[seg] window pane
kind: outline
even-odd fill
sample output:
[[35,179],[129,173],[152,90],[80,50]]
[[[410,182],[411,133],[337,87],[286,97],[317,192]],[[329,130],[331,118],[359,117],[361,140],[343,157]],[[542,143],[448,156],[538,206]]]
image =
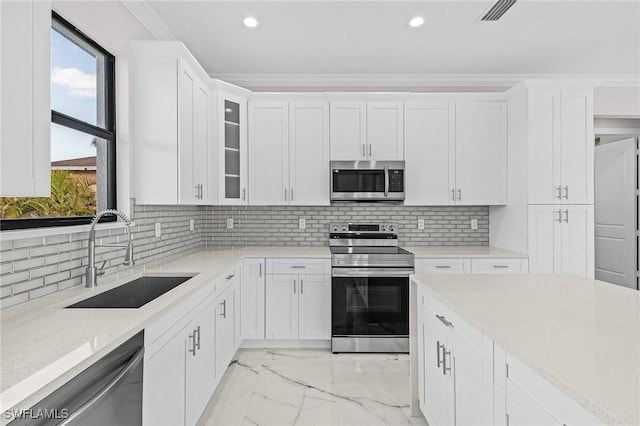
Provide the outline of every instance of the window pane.
[[2,219],[26,218],[55,218],[85,216],[91,216],[95,215],[98,204],[105,209],[107,204],[106,166],[107,146],[105,140],[52,123],[51,128],[51,198],[11,197],[2,198],[0,212]]
[[105,59],[104,55],[54,21],[52,30],[51,51],[51,102],[52,110],[65,114],[85,122],[104,128],[106,123],[105,108],[105,88],[104,69]]

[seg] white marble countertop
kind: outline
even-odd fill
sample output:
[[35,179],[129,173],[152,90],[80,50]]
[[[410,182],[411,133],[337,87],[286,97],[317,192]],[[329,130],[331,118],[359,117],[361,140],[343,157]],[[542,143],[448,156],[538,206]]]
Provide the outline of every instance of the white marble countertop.
[[[9,408],[27,409],[165,313],[177,303],[184,300],[242,258],[260,257],[283,258],[331,258],[328,246],[269,246],[240,248],[204,249],[166,261],[162,264],[138,266],[117,275],[101,279],[97,288],[74,287],[21,304],[0,311],[0,413]],[[188,281],[138,309],[63,309],[69,305],[121,285],[144,274],[182,274],[195,276]],[[482,253],[496,253],[494,257],[506,257],[501,250],[487,247],[419,247],[412,250],[419,257],[438,257],[442,251],[444,257],[452,257],[452,253],[465,257],[478,257]],[[6,423],[5,419],[0,419],[0,424]]]
[[528,254],[508,250],[489,246],[401,246],[405,249],[413,253],[416,258],[504,258],[528,258]]
[[540,375],[608,424],[640,425],[640,292],[611,284],[572,275],[532,275],[480,275],[412,276],[415,282],[424,286],[430,294],[449,306],[457,313]]

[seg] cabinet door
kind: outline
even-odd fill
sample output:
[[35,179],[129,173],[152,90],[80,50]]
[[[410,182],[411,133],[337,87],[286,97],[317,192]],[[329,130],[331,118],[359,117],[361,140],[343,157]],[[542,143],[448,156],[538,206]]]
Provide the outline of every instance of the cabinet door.
[[531,93],[529,100],[529,144],[528,148],[529,160],[529,204],[553,204],[561,202],[561,162],[560,139],[560,97],[558,91],[540,92]]
[[366,111],[366,102],[331,101],[330,106],[330,148],[331,160],[363,160],[367,158]]
[[241,334],[243,339],[265,339],[264,321],[265,307],[265,259],[244,259],[243,264],[241,294],[242,301],[241,324],[242,329]]
[[369,160],[404,160],[404,139],[403,102],[367,102],[367,116],[366,120],[367,124],[367,156]]
[[186,340],[185,355],[186,359],[185,390],[185,424],[190,425],[195,424],[206,405],[212,392],[216,376],[215,365],[215,327],[214,323],[215,307],[215,301],[210,301],[194,318],[187,327],[184,336]]
[[175,336],[149,360],[144,364],[143,399],[143,425],[164,425],[171,426],[185,424],[185,335],[184,329]]
[[327,101],[289,102],[289,129],[290,133],[289,148],[289,204],[294,205],[330,205],[329,186],[329,105]]
[[269,274],[266,278],[266,298],[265,311],[266,315],[265,319],[266,339],[298,339],[298,280],[297,275],[273,275]]
[[546,426],[563,424],[551,414],[533,398],[510,380],[506,380],[506,412],[509,426],[521,426],[542,425]]
[[250,102],[248,107],[249,133],[249,181],[250,203],[254,205],[283,205],[289,203],[289,173],[288,106],[286,102]]
[[423,333],[424,373],[424,404],[427,410],[424,414],[430,425],[432,420],[436,425],[452,425],[454,421],[452,410],[452,380],[450,371],[445,372],[443,363],[445,347],[449,350],[447,340],[448,331],[445,326],[435,317],[435,313],[425,305],[423,309],[423,321],[422,330],[417,331]]
[[470,259],[415,259],[415,270],[417,275],[428,274],[466,274],[471,273],[471,263]]
[[493,205],[506,204],[507,174],[507,108],[505,102],[462,102],[456,104],[456,203],[467,205]]
[[562,91],[561,97],[562,151],[561,183],[562,187],[562,204],[593,204],[594,200],[594,144],[592,95],[583,91]]
[[299,320],[298,339],[331,339],[331,277],[327,275],[299,275],[299,301],[298,316]]
[[[454,356],[453,364],[455,385],[455,425],[493,425],[493,350],[492,344],[484,347],[475,344],[458,333],[452,333],[454,344],[453,350]],[[485,354],[485,348],[490,350]]]
[[199,193],[199,188],[194,179],[195,152],[194,139],[194,99],[197,86],[193,72],[186,66],[182,60],[178,60],[178,67],[178,170],[178,183],[179,193],[178,197],[179,203],[186,204],[193,204],[197,202]]
[[547,205],[530,205],[528,211],[529,243],[528,241],[529,253],[529,271],[532,273],[557,273],[561,272],[561,224],[560,222],[561,206]]
[[405,138],[406,166],[405,179],[406,205],[443,205],[454,204],[455,200],[455,168],[455,104],[451,102],[406,102],[404,107],[405,121]]
[[196,190],[196,204],[204,204],[212,201],[213,188],[210,187],[210,169],[213,165],[209,163],[210,154],[209,131],[209,89],[199,78],[194,89],[193,132],[193,177],[194,185],[200,185]]
[[233,287],[230,287],[221,295],[215,301],[215,355],[216,377],[221,377],[224,373],[233,355],[234,343],[234,322],[233,318],[234,300],[234,296]]
[[220,147],[219,170],[220,175],[219,184],[219,204],[246,204],[247,200],[247,118],[247,101],[242,97],[219,91],[218,96],[218,119],[221,124],[218,127],[218,139]]
[[561,213],[562,218],[561,237],[561,273],[573,273],[584,277],[593,278],[594,274],[594,220],[593,205],[563,205]]
[[50,149],[51,105],[50,95],[51,91],[50,69],[51,53],[51,1],[29,1],[18,1],[0,2],[0,38],[3,42],[0,51],[0,61],[3,65],[0,77],[0,158],[0,196],[50,197],[51,153]]

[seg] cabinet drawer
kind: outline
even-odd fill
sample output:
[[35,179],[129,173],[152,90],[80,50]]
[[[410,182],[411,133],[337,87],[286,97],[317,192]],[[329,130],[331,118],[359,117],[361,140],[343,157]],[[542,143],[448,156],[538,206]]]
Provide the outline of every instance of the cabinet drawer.
[[[483,336],[481,332],[470,324],[465,321],[444,304],[432,296],[425,292],[424,297],[424,305],[427,306],[428,310],[432,311],[439,321],[446,325],[447,322],[450,323],[450,328],[459,336],[481,351],[483,350]],[[425,322],[427,319],[423,319]]]
[[214,281],[216,288],[216,292],[219,293],[223,291],[231,285],[239,280],[240,280],[241,268],[242,263],[240,262],[233,267],[227,270],[223,273],[218,276]]
[[506,259],[471,259],[471,273],[489,273],[493,274],[508,273],[528,273],[528,259],[519,258],[521,259],[508,258]]
[[470,263],[470,259],[416,259],[415,266],[416,274],[466,274],[471,272]]
[[271,274],[319,274],[330,275],[330,259],[300,258],[302,259],[266,259],[266,273]]

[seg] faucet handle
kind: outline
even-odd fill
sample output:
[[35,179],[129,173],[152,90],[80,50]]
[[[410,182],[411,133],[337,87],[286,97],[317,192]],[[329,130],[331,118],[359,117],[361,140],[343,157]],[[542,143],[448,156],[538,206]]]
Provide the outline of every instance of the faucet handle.
[[105,274],[104,270],[107,260],[104,260],[99,268],[97,268],[97,275],[103,275]]

